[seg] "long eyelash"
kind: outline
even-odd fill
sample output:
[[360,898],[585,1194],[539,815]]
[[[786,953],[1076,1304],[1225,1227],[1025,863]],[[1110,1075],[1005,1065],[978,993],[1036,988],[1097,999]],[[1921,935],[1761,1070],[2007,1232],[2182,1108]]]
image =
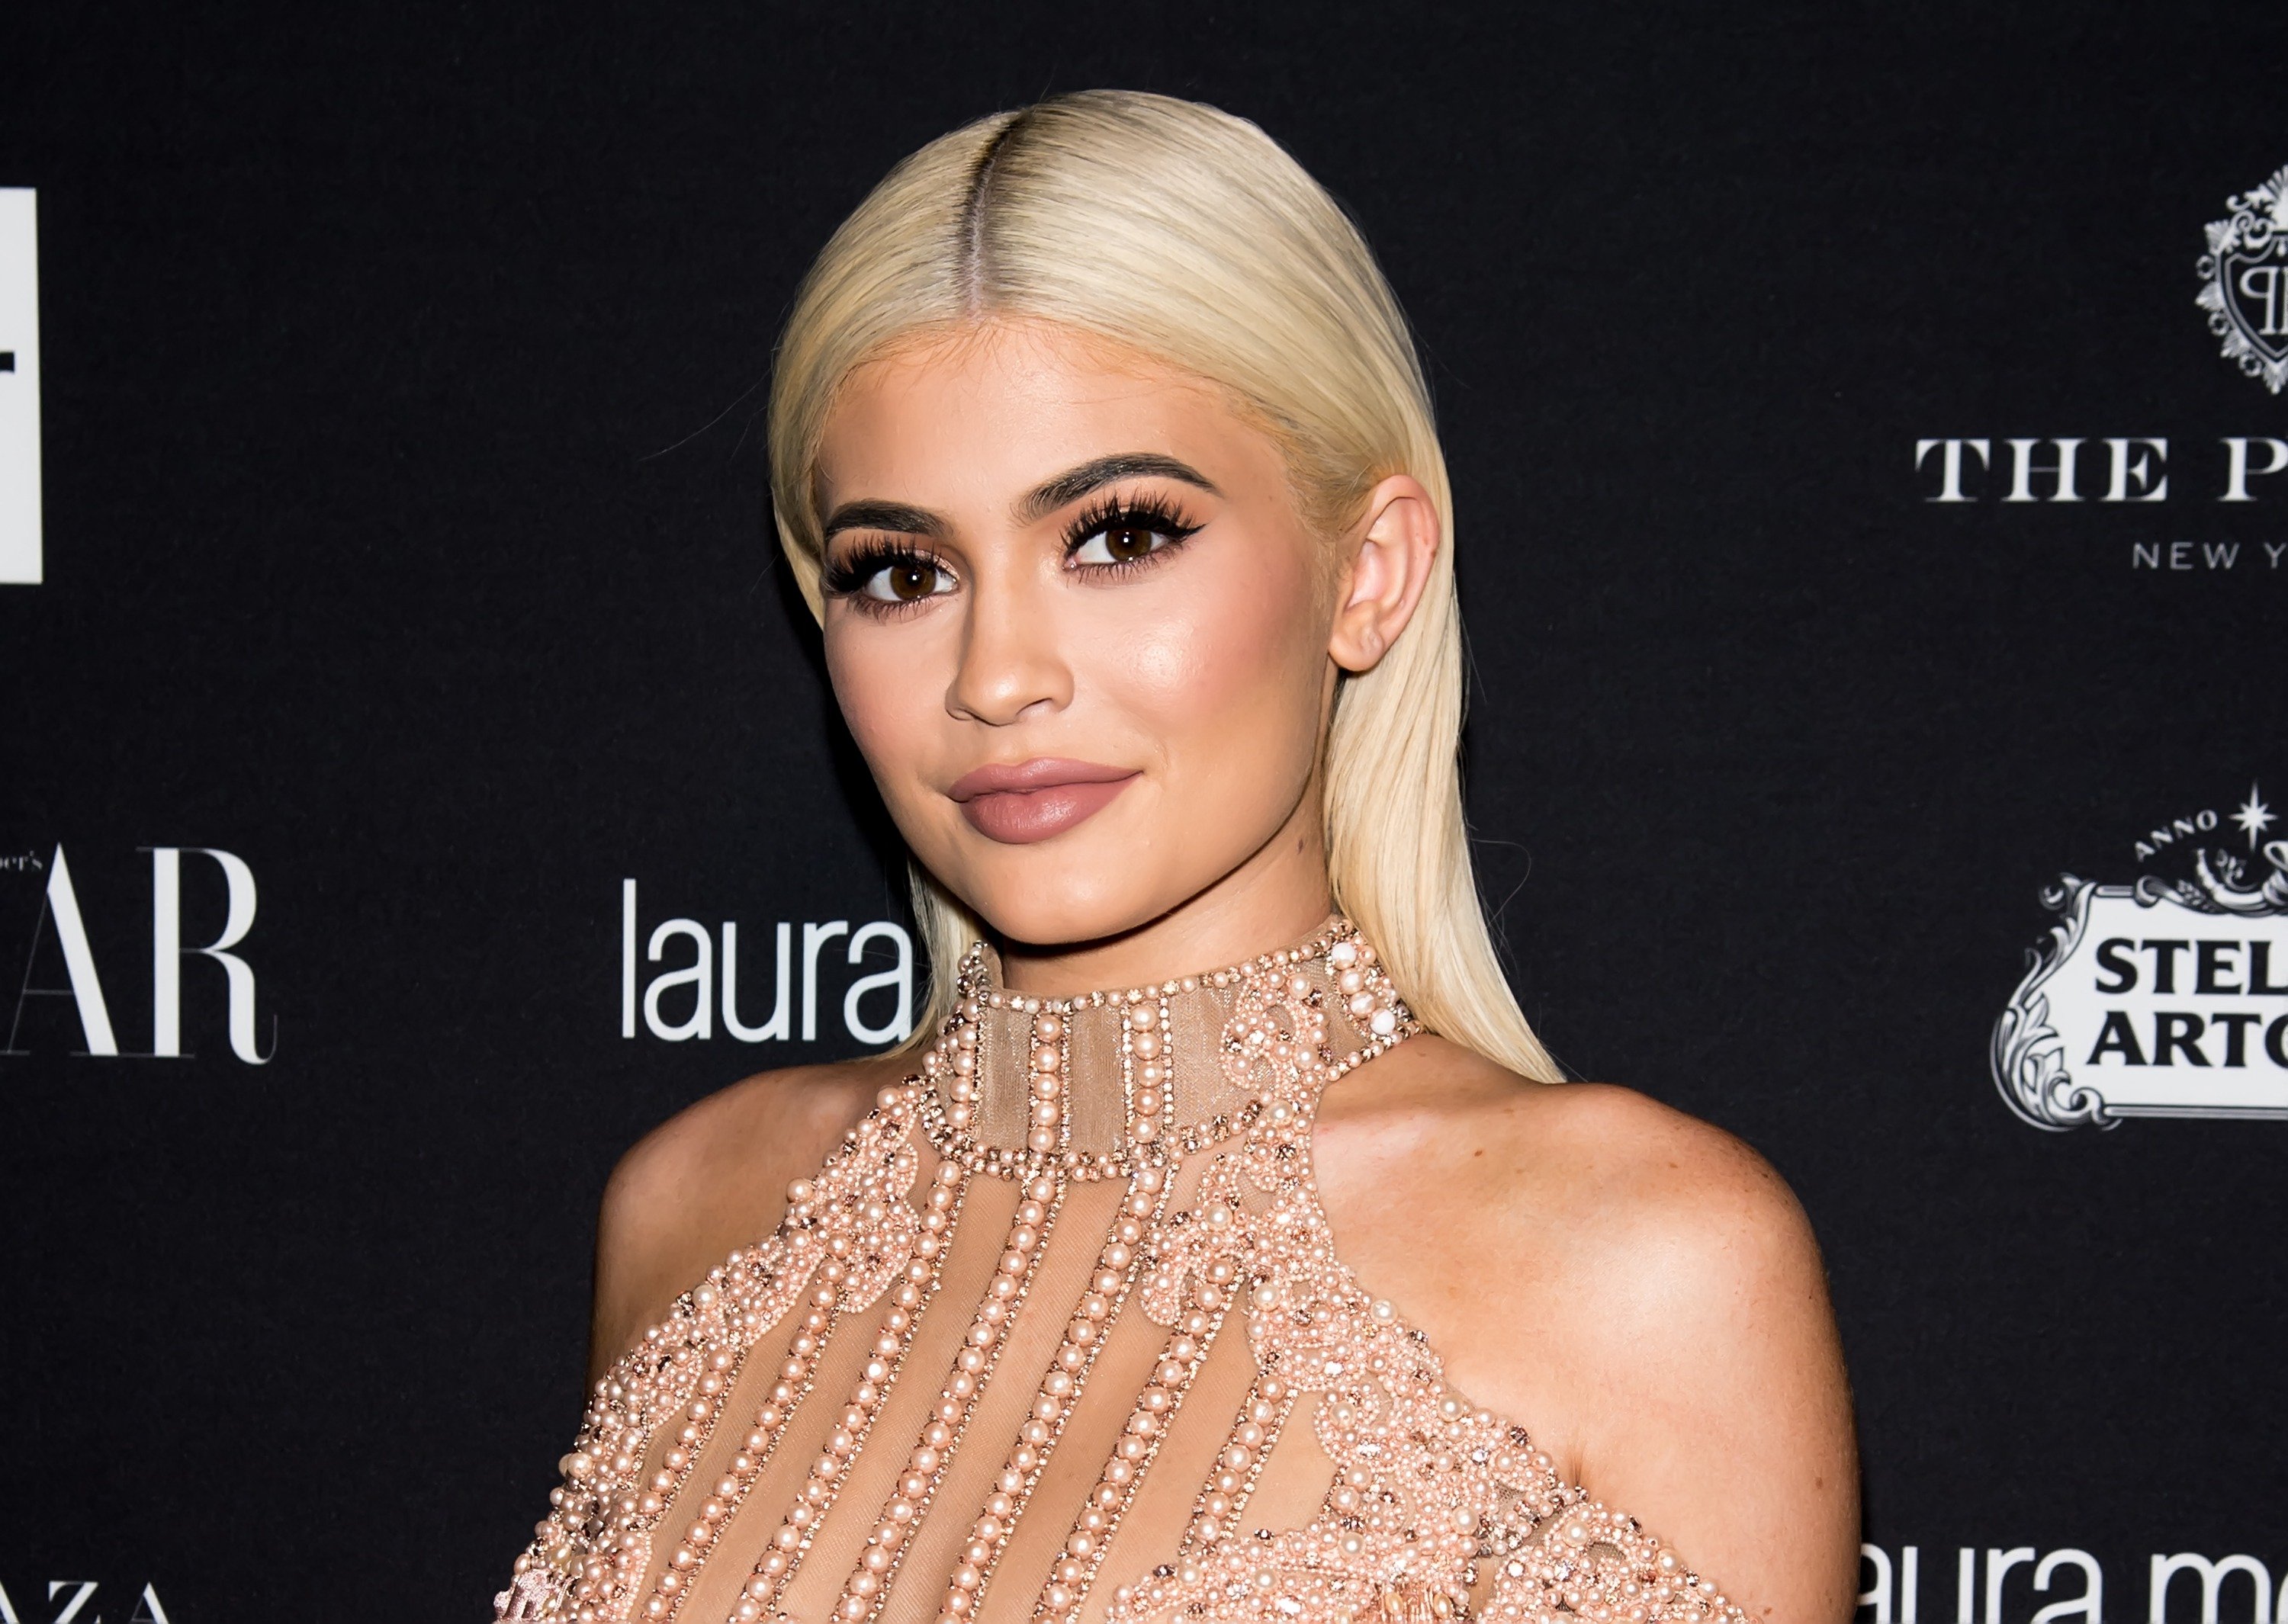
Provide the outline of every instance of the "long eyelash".
[[[1131,497],[1108,496],[1097,500],[1068,525],[1064,543],[1068,555],[1101,531],[1119,526],[1146,530],[1170,537],[1171,545],[1136,558],[1085,566],[1099,572],[1141,568],[1187,540],[1202,527],[1162,497],[1148,495]],[[825,564],[821,574],[821,590],[827,597],[860,598],[865,584],[884,568],[903,565],[921,565],[948,571],[946,562],[933,552],[903,543],[878,538],[855,543],[839,560]]]
[[925,565],[942,570],[948,567],[939,556],[907,544],[880,538],[856,543],[838,562],[828,563],[822,570],[821,585],[824,594],[834,598],[858,596],[868,581],[886,567],[904,564]]
[[1140,557],[1108,565],[1092,565],[1084,566],[1100,572],[1106,570],[1129,570],[1145,566],[1182,544],[1204,527],[1188,519],[1175,505],[1153,494],[1125,497],[1106,496],[1089,505],[1069,524],[1064,535],[1068,555],[1093,536],[1108,528],[1122,527],[1146,530],[1170,537],[1170,544]]

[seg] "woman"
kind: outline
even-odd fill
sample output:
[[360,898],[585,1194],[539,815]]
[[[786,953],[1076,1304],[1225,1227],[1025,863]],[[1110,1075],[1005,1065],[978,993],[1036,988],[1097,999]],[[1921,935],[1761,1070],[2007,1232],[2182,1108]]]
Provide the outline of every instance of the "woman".
[[1252,124],[1168,98],[1093,91],[984,120],[925,147],[882,184],[828,244],[788,321],[770,409],[779,536],[822,628],[834,693],[913,859],[914,898],[933,966],[932,1018],[898,1054],[754,1077],[685,1111],[629,1153],[607,1191],[599,1245],[593,1402],[499,1613],[509,1618],[861,1620],[1845,1618],[1856,1561],[1855,1467],[1844,1382],[1815,1244],[1784,1186],[1736,1141],[1623,1089],[1559,1081],[1498,972],[1471,877],[1456,767],[1462,690],[1448,487],[1418,363],[1399,311],[1356,232],[1321,189]]

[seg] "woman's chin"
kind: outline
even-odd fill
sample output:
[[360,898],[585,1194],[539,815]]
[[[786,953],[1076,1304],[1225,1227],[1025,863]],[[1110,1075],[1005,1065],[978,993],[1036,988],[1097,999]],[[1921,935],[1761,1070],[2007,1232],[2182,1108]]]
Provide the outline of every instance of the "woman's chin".
[[1140,876],[1124,876],[1103,862],[1084,858],[1069,862],[1035,859],[992,864],[990,875],[975,875],[958,892],[998,939],[1043,947],[1081,944],[1106,939],[1149,923],[1181,901],[1182,898],[1163,899]]
[[998,939],[1040,948],[1077,946],[1114,937],[1148,923],[1158,913],[1148,906],[1123,907],[1108,900],[1100,905],[1047,897],[1008,898],[1004,907],[999,899],[985,899],[983,906],[972,905]]

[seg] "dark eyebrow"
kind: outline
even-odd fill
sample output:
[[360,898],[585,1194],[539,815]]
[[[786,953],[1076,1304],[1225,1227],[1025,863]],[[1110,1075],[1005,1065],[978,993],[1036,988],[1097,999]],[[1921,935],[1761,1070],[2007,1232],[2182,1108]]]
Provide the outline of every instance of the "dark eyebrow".
[[876,529],[898,534],[921,535],[941,540],[949,527],[941,518],[929,511],[904,503],[873,500],[850,502],[835,510],[822,526],[822,541],[829,540],[841,531],[856,528]]
[[1020,524],[1030,524],[1103,486],[1120,479],[1137,477],[1160,477],[1191,485],[1214,496],[1222,495],[1216,486],[1197,471],[1173,457],[1150,453],[1116,454],[1084,463],[1038,486],[1019,503],[1016,511]]

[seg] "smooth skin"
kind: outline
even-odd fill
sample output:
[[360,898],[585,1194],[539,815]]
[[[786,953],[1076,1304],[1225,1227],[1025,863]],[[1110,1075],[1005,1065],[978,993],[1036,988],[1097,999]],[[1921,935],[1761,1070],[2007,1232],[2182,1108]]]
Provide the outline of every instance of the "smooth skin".
[[[911,342],[848,378],[825,427],[815,478],[830,570],[861,560],[865,582],[827,598],[823,636],[837,700],[893,816],[918,858],[996,929],[1012,987],[1052,997],[1236,961],[1311,931],[1331,908],[1321,825],[1321,756],[1338,673],[1370,669],[1406,628],[1441,541],[1431,496],[1408,475],[1383,479],[1341,536],[1315,535],[1299,511],[1278,442],[1219,388],[1102,342],[1040,323],[991,321]],[[1858,1557],[1858,1482],[1849,1398],[1819,1254],[1802,1211],[1777,1174],[1737,1139],[1623,1088],[1531,1083],[1457,1044],[1425,1035],[1347,1074],[1324,1096],[1314,1151],[1321,1192],[1347,1262],[1428,1335],[1461,1391],[1527,1426],[1564,1476],[1641,1519],[1757,1618],[1832,1624],[1853,1614]],[[592,1366],[599,1372],[714,1262],[775,1226],[788,1182],[808,1175],[903,1066],[869,1059],[754,1076],[687,1109],[631,1150],[610,1180],[600,1220]],[[1136,780],[1094,816],[1044,841],[1004,844],[972,828],[945,790],[974,767],[1060,756],[1135,771]],[[1059,503],[1057,480],[1109,458],[1171,458],[1186,474],[1129,474]],[[1124,520],[1083,536],[1073,521],[1109,503],[1172,511],[1188,537]]]

